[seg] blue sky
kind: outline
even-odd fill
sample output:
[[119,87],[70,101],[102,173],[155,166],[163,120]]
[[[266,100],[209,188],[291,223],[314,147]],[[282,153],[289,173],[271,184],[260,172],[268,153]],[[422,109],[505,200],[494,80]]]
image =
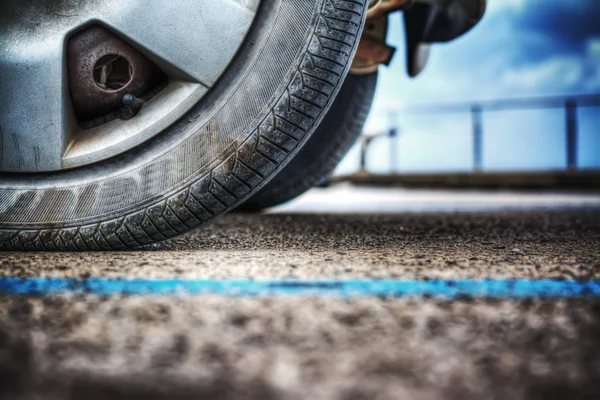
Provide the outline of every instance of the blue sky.
[[[420,104],[466,102],[489,99],[600,93],[600,0],[488,0],[488,11],[479,25],[466,35],[450,43],[435,45],[425,72],[413,80],[405,73],[404,38],[401,14],[392,15],[389,40],[398,50],[393,62],[388,68],[381,68],[376,99],[366,127],[367,133],[385,130],[390,124],[390,113],[406,105]],[[566,165],[563,110],[535,110],[529,111],[487,112],[484,117],[483,157],[485,170],[529,170],[562,169]],[[469,171],[472,167],[472,143],[469,114],[429,116],[407,116],[396,119],[402,133],[394,144],[398,157],[397,165],[390,166],[390,144],[385,140],[374,142],[369,155],[369,169],[375,172],[389,172],[391,168],[400,172],[439,171]],[[600,168],[600,108],[580,109],[579,168]],[[338,172],[350,172],[358,166],[358,149],[354,148],[338,168]]]

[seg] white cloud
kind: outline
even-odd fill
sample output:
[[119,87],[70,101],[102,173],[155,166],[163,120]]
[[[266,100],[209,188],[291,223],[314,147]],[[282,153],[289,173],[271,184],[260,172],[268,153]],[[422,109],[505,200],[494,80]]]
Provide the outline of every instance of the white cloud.
[[586,85],[586,90],[591,91],[600,91],[600,37],[595,37],[589,39],[587,43],[587,50],[588,58],[592,66],[593,70],[591,77],[587,80]]
[[587,52],[590,57],[592,61],[599,62],[600,64],[600,37],[594,37],[587,40]]
[[524,89],[545,89],[549,87],[574,91],[582,90],[591,91],[600,91],[600,38],[593,38],[587,41],[586,52],[580,55],[563,55],[550,58],[543,62],[505,70],[501,77],[501,82],[510,87]]
[[506,70],[501,79],[502,83],[513,87],[529,89],[542,88],[550,86],[558,88],[569,88],[583,81],[584,75],[584,60],[577,57],[555,57],[544,62]]

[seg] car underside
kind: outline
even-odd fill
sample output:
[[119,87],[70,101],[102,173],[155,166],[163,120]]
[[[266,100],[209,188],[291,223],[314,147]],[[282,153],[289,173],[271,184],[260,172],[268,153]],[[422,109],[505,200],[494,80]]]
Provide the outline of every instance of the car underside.
[[415,77],[424,69],[432,44],[453,40],[471,29],[482,18],[486,5],[484,0],[192,0],[169,1],[107,0],[101,2],[73,0],[6,0],[0,6],[0,248],[42,250],[104,250],[136,247],[167,239],[207,223],[231,210],[260,210],[290,200],[327,178],[361,133],[373,99],[379,66],[390,63],[395,50],[387,44],[390,13],[402,11],[405,29],[407,74]]

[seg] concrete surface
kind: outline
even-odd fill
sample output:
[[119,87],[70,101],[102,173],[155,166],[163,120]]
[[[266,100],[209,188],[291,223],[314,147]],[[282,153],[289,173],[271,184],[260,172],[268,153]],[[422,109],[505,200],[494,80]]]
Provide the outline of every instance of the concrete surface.
[[574,212],[383,214],[305,214],[229,215],[212,225],[168,242],[149,247],[146,251],[82,253],[1,253],[0,273],[10,276],[90,277],[215,278],[418,278],[555,278],[578,279],[600,278],[600,248],[599,243],[600,211]]
[[600,209],[600,192],[528,191],[490,190],[473,189],[469,190],[420,189],[379,187],[357,187],[347,183],[339,183],[325,189],[314,189],[291,202],[273,209],[269,212],[282,213],[326,213],[330,214],[351,213],[453,212],[494,211],[514,211],[588,209]]
[[[215,296],[177,297],[109,297],[69,295],[40,298],[0,298],[0,399],[241,399],[464,399],[557,399],[600,398],[600,299],[549,300],[400,298],[396,299],[364,298],[355,299],[286,297],[264,298],[235,298]],[[262,215],[229,215],[212,226],[142,251],[114,253],[0,253],[0,274],[7,276],[250,278],[337,278],[374,277],[423,279],[434,278],[526,278],[600,279],[600,210],[493,212],[480,213],[304,214],[279,213]]]

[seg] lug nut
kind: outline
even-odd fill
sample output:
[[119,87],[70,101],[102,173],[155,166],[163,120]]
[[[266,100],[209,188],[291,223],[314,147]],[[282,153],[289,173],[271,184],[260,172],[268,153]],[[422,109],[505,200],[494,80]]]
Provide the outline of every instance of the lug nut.
[[121,102],[125,105],[126,109],[123,109],[119,116],[123,120],[127,120],[132,118],[136,116],[145,102],[145,101],[129,93],[124,95]]

